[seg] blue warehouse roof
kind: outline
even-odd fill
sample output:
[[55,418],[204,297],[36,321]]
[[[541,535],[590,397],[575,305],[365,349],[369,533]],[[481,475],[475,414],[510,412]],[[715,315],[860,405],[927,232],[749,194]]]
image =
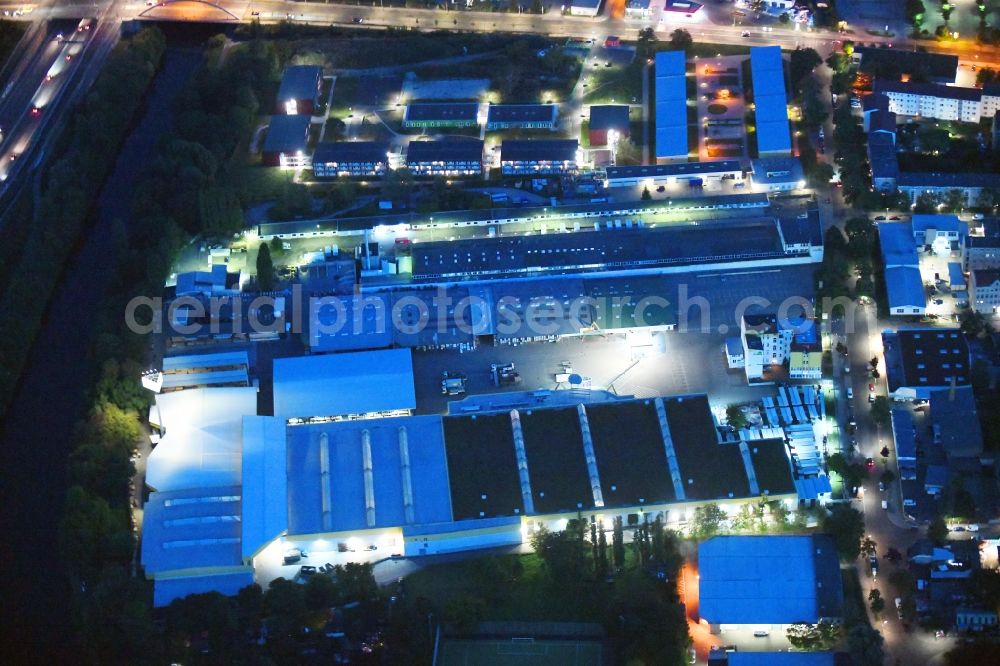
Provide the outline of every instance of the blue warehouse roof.
[[968,235],[968,224],[960,220],[957,215],[949,214],[913,214],[911,222],[913,232],[924,232],[930,229],[947,232],[956,232],[960,237],[964,237]]
[[415,397],[411,351],[407,348],[375,351],[274,359],[274,415],[283,418],[306,418],[318,416],[333,416],[415,408]]
[[[163,575],[169,576],[181,572],[214,577],[224,574],[250,575],[249,568],[244,567],[241,555],[241,490],[238,485],[152,493],[144,506],[141,560],[147,576],[156,579]],[[160,593],[162,603],[170,603],[171,595]]]
[[843,602],[839,564],[832,540],[823,534],[802,536],[721,536],[710,539],[699,546],[700,602],[700,616],[712,624],[788,624],[796,622],[816,623],[820,618],[839,616]]
[[916,456],[916,444],[912,414],[908,408],[897,408],[891,410],[891,419],[893,434],[897,452],[897,456],[901,459],[906,459],[913,460]]
[[913,266],[896,266],[885,269],[885,278],[890,308],[905,307],[913,307],[922,308],[926,307],[926,295],[919,269]]
[[655,67],[655,146],[657,158],[685,157],[688,153],[686,68],[685,51],[663,51],[656,54]]
[[913,227],[909,222],[884,222],[877,225],[882,255],[885,266],[889,267],[896,266],[910,266],[915,267],[919,264],[914,242]]
[[287,508],[282,500],[287,496],[286,452],[286,427],[283,419],[259,416],[245,416],[243,421],[242,482],[242,527],[241,554],[246,561],[272,540],[286,531],[288,524]]
[[[436,415],[373,420],[349,421],[289,427],[288,463],[288,533],[300,535],[410,525],[419,525],[451,522],[452,514],[441,417]],[[369,442],[372,485],[370,498],[366,492],[364,438]],[[406,441],[408,456],[405,466],[401,454],[401,441]],[[409,482],[403,477],[408,467]],[[413,510],[407,517],[407,507]]]
[[744,652],[738,651],[728,654],[728,666],[835,666],[834,652]]
[[758,149],[759,154],[791,151],[791,142],[787,112],[787,99],[780,46],[751,47],[751,66]]

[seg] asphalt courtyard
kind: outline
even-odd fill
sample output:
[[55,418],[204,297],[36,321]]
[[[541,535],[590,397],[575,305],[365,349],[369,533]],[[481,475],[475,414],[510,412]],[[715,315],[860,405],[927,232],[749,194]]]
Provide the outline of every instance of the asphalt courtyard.
[[[636,360],[632,343],[624,333],[597,334],[551,342],[532,342],[515,345],[481,346],[474,350],[415,351],[413,358],[418,413],[440,413],[446,410],[449,398],[441,395],[440,382],[443,372],[459,372],[468,377],[467,392],[473,394],[522,390],[556,390],[568,386],[556,383],[556,374],[563,372],[563,361],[583,379],[583,387],[615,390],[620,395],[646,396],[703,393],[711,394],[713,407],[724,407],[730,403],[754,399],[767,389],[748,386],[742,371],[728,369],[724,349],[725,337],[738,334],[738,317],[741,309],[748,313],[777,311],[781,304],[811,292],[813,264],[755,271],[692,273],[677,277],[665,298],[689,306],[687,330],[656,333],[648,348],[651,352]],[[490,364],[513,362],[523,381],[519,385],[495,388],[491,379]],[[795,314],[795,300],[790,314]]]

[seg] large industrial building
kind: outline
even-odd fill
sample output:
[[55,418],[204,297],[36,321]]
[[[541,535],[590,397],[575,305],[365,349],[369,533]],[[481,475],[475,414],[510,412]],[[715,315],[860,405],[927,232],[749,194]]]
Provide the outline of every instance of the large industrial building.
[[701,618],[707,621],[713,633],[723,633],[732,629],[750,628],[768,630],[802,622],[814,624],[822,620],[839,620],[843,611],[843,589],[838,556],[832,539],[827,534],[785,536],[718,536],[701,543],[698,548],[699,590],[699,610]]
[[[561,529],[568,519],[582,515],[607,529],[616,515],[631,526],[660,514],[668,525],[683,526],[696,506],[709,501],[736,506],[765,496],[795,506],[798,501],[789,445],[781,429],[771,429],[751,441],[734,439],[718,428],[705,395],[639,399],[586,390],[493,394],[451,403],[448,415],[406,416],[412,405],[413,377],[405,359],[396,351],[283,359],[275,369],[275,417],[210,404],[237,424],[219,433],[226,475],[190,473],[150,458],[151,471],[166,489],[151,493],[143,528],[142,559],[147,575],[154,580],[156,606],[192,592],[214,590],[229,594],[254,580],[265,582],[280,575],[293,579],[300,565],[283,563],[283,554],[293,547],[309,554],[309,563],[342,562],[394,555],[415,556],[521,543],[538,528]],[[187,414],[187,430],[205,429],[211,420],[205,409]],[[219,397],[192,391],[191,402],[237,399],[226,389],[212,389]],[[199,466],[210,460],[204,455],[192,459]],[[176,446],[176,442],[161,441],[157,448]]]
[[736,183],[744,182],[744,172],[738,159],[706,162],[680,162],[669,164],[607,167],[605,171],[605,187],[632,187],[642,184],[648,187],[673,185],[684,182],[709,181],[719,182],[730,179]]
[[687,123],[687,92],[685,51],[661,51],[656,54],[654,87],[655,97],[655,154],[657,161],[686,159],[689,153]]
[[750,52],[757,148],[760,157],[780,156],[789,155],[791,151],[791,138],[788,117],[786,87],[780,46],[765,46],[763,47],[751,47]]

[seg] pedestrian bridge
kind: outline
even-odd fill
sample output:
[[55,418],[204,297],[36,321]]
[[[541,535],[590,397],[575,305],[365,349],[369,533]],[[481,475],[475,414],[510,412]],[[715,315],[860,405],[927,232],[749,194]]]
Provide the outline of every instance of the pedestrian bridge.
[[239,22],[247,10],[248,0],[234,2],[226,0],[215,1],[211,0],[160,0],[155,4],[148,7],[138,13],[135,18],[149,20],[217,22]]

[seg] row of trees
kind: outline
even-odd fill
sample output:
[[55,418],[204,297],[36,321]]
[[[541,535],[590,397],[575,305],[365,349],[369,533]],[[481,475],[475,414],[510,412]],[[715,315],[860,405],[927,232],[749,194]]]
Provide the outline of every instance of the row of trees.
[[[98,317],[98,335],[93,355],[104,370],[94,390],[92,414],[83,427],[71,460],[71,479],[76,485],[69,492],[60,536],[64,558],[73,578],[75,631],[82,660],[103,663],[145,660],[164,635],[150,618],[151,590],[147,582],[129,575],[133,543],[128,505],[128,478],[135,474],[128,456],[141,433],[141,417],[147,398],[138,383],[139,368],[145,367],[149,341],[126,330],[121,315],[128,300],[136,295],[159,295],[177,252],[195,235],[228,236],[242,228],[242,202],[246,196],[230,159],[239,143],[248,135],[259,108],[258,101],[275,86],[280,72],[280,60],[273,45],[256,40],[231,48],[222,59],[222,43],[216,40],[198,71],[175,102],[174,130],[162,138],[134,187],[130,222],[119,229],[114,255],[107,259],[116,274]],[[141,32],[143,41],[163,46],[163,37],[157,30]],[[91,151],[113,161],[114,152],[97,146]],[[112,69],[109,74],[120,78],[111,87],[121,86],[121,77],[135,76]],[[141,95],[117,102],[138,105]]]
[[[532,538],[532,545],[543,562],[549,584],[558,589],[569,589],[580,586],[604,585],[604,577],[612,564],[623,588],[607,604],[607,629],[619,663],[679,663],[683,661],[689,640],[683,607],[679,602],[676,585],[683,559],[679,551],[679,536],[665,527],[659,515],[651,520],[645,513],[644,520],[634,527],[630,558],[624,540],[624,526],[621,517],[614,518],[610,549],[603,528],[579,519],[568,520],[567,528],[561,532],[538,531]],[[667,581],[662,585],[653,584],[656,579]]]
[[162,58],[165,46],[162,35],[156,30],[144,30],[115,48],[80,108],[76,110],[59,144],[59,156],[46,173],[32,224],[0,301],[0,419],[2,417],[41,325],[42,318],[56,287],[64,266],[83,230],[88,213],[114,163],[116,148],[122,141]]

